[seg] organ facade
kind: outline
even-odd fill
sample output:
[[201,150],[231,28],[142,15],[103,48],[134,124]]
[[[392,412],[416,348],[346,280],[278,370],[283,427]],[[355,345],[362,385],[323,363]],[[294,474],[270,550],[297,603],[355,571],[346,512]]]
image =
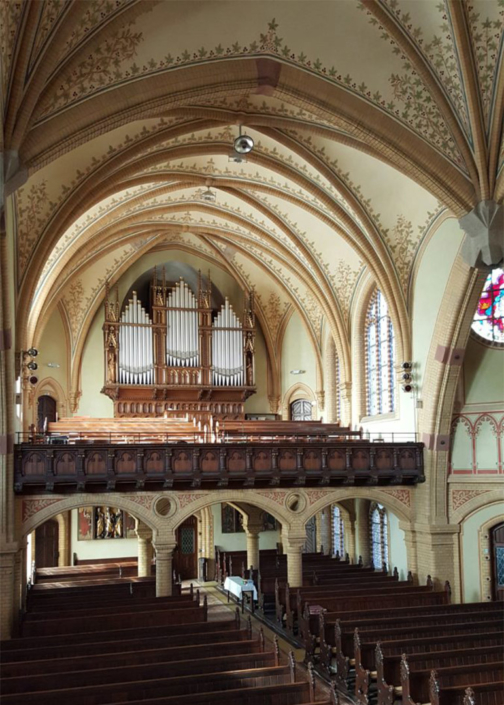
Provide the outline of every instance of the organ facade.
[[243,316],[240,320],[227,297],[219,310],[212,309],[211,281],[205,284],[200,272],[195,293],[182,277],[176,284],[167,283],[164,271],[160,280],[154,268],[149,303],[141,301],[135,291],[120,311],[117,291],[114,301],[107,289],[104,326],[105,382],[102,392],[113,400],[115,417],[190,417],[202,422],[211,417],[237,419],[244,418],[244,402],[255,391],[255,324],[253,291],[246,294]]

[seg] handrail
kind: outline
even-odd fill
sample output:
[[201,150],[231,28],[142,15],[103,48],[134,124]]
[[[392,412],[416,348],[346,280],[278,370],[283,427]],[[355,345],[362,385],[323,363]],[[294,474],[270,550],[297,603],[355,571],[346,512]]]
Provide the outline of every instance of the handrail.
[[415,432],[366,432],[362,434],[358,431],[347,431],[340,434],[324,434],[318,433],[296,434],[266,433],[227,433],[218,437],[213,436],[209,437],[201,432],[189,433],[181,433],[157,434],[89,431],[90,432],[44,433],[16,432],[17,444],[42,445],[71,445],[84,443],[95,444],[113,444],[124,445],[147,444],[165,445],[182,444],[200,444],[204,445],[219,444],[231,445],[236,444],[269,444],[286,443],[291,444],[308,443],[312,444],[355,443],[416,443],[419,435]]

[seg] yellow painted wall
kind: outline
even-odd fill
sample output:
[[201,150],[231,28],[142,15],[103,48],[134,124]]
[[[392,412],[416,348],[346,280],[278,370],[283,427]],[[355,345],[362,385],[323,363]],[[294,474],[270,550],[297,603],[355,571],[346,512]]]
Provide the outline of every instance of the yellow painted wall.
[[[66,394],[68,393],[67,383],[68,371],[67,342],[63,322],[59,311],[56,307],[51,315],[41,337],[38,350],[40,350],[36,360],[39,366],[37,373],[40,381],[47,377],[55,379],[61,386]],[[48,367],[46,363],[55,363],[60,366],[56,368]]]
[[88,416],[102,418],[113,418],[113,401],[100,392],[104,384],[104,367],[103,334],[102,328],[104,320],[104,311],[101,307],[95,316],[87,337],[83,353],[81,371],[81,386],[82,394],[77,414],[83,416]]
[[[233,533],[222,533],[221,511],[221,504],[215,504],[211,506],[213,516],[214,526],[214,540],[215,546],[228,551],[246,551],[246,536],[245,532]],[[275,549],[277,542],[280,542],[280,531],[266,531],[259,534],[259,549]],[[236,570],[241,571],[241,564]]]
[[[310,387],[314,395],[316,391],[316,376],[315,353],[313,346],[306,329],[298,313],[294,311],[287,326],[283,340],[282,349],[281,371],[282,375],[282,384],[281,388],[283,401],[287,392],[298,382]],[[305,374],[295,376],[289,373],[295,369],[306,370]]]

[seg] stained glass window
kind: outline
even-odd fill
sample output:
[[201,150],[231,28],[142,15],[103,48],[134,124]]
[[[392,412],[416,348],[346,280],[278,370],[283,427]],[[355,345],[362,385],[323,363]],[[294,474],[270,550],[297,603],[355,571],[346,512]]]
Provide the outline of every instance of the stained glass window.
[[379,290],[376,290],[370,301],[366,318],[366,365],[367,407],[366,412],[368,416],[389,413],[394,411],[394,393],[395,389],[394,370],[394,334],[392,324],[385,299]]
[[472,329],[481,337],[492,342],[504,343],[504,270],[496,267],[488,276],[484,286],[483,291],[478,303],[476,313],[472,325]]
[[389,552],[388,549],[388,519],[386,509],[381,505],[377,503],[372,503],[370,510],[370,532],[371,554],[373,564],[376,570],[381,570],[384,563],[388,565]]
[[344,541],[344,526],[340,509],[337,505],[333,505],[332,510],[333,536],[333,544],[332,551],[334,556],[338,553],[343,560],[345,554]]

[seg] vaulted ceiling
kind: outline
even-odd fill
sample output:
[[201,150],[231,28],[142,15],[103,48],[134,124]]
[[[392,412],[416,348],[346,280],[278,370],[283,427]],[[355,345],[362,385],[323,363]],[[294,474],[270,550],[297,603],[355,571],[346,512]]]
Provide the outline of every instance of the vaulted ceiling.
[[[273,338],[282,314],[292,306],[301,313],[316,345],[322,346],[323,323],[333,335],[344,366],[348,361],[350,306],[361,275],[367,270],[385,294],[404,350],[410,345],[409,286],[419,247],[441,217],[460,217],[482,200],[503,201],[504,189],[502,124],[504,105],[503,50],[504,0],[365,0],[361,3],[338,0],[261,1],[104,0],[20,0],[2,4],[4,150],[9,157],[8,178],[15,193],[19,332],[26,345],[37,339],[54,306],[70,306],[75,289],[88,304],[72,335],[84,335],[96,304],[103,299],[105,280],[114,280],[139,257],[155,247],[180,248],[201,255],[233,274],[245,286],[256,286],[261,319]],[[228,158],[240,123],[256,144],[245,162],[235,163]],[[216,194],[215,203],[206,203],[200,195],[209,185]]]

